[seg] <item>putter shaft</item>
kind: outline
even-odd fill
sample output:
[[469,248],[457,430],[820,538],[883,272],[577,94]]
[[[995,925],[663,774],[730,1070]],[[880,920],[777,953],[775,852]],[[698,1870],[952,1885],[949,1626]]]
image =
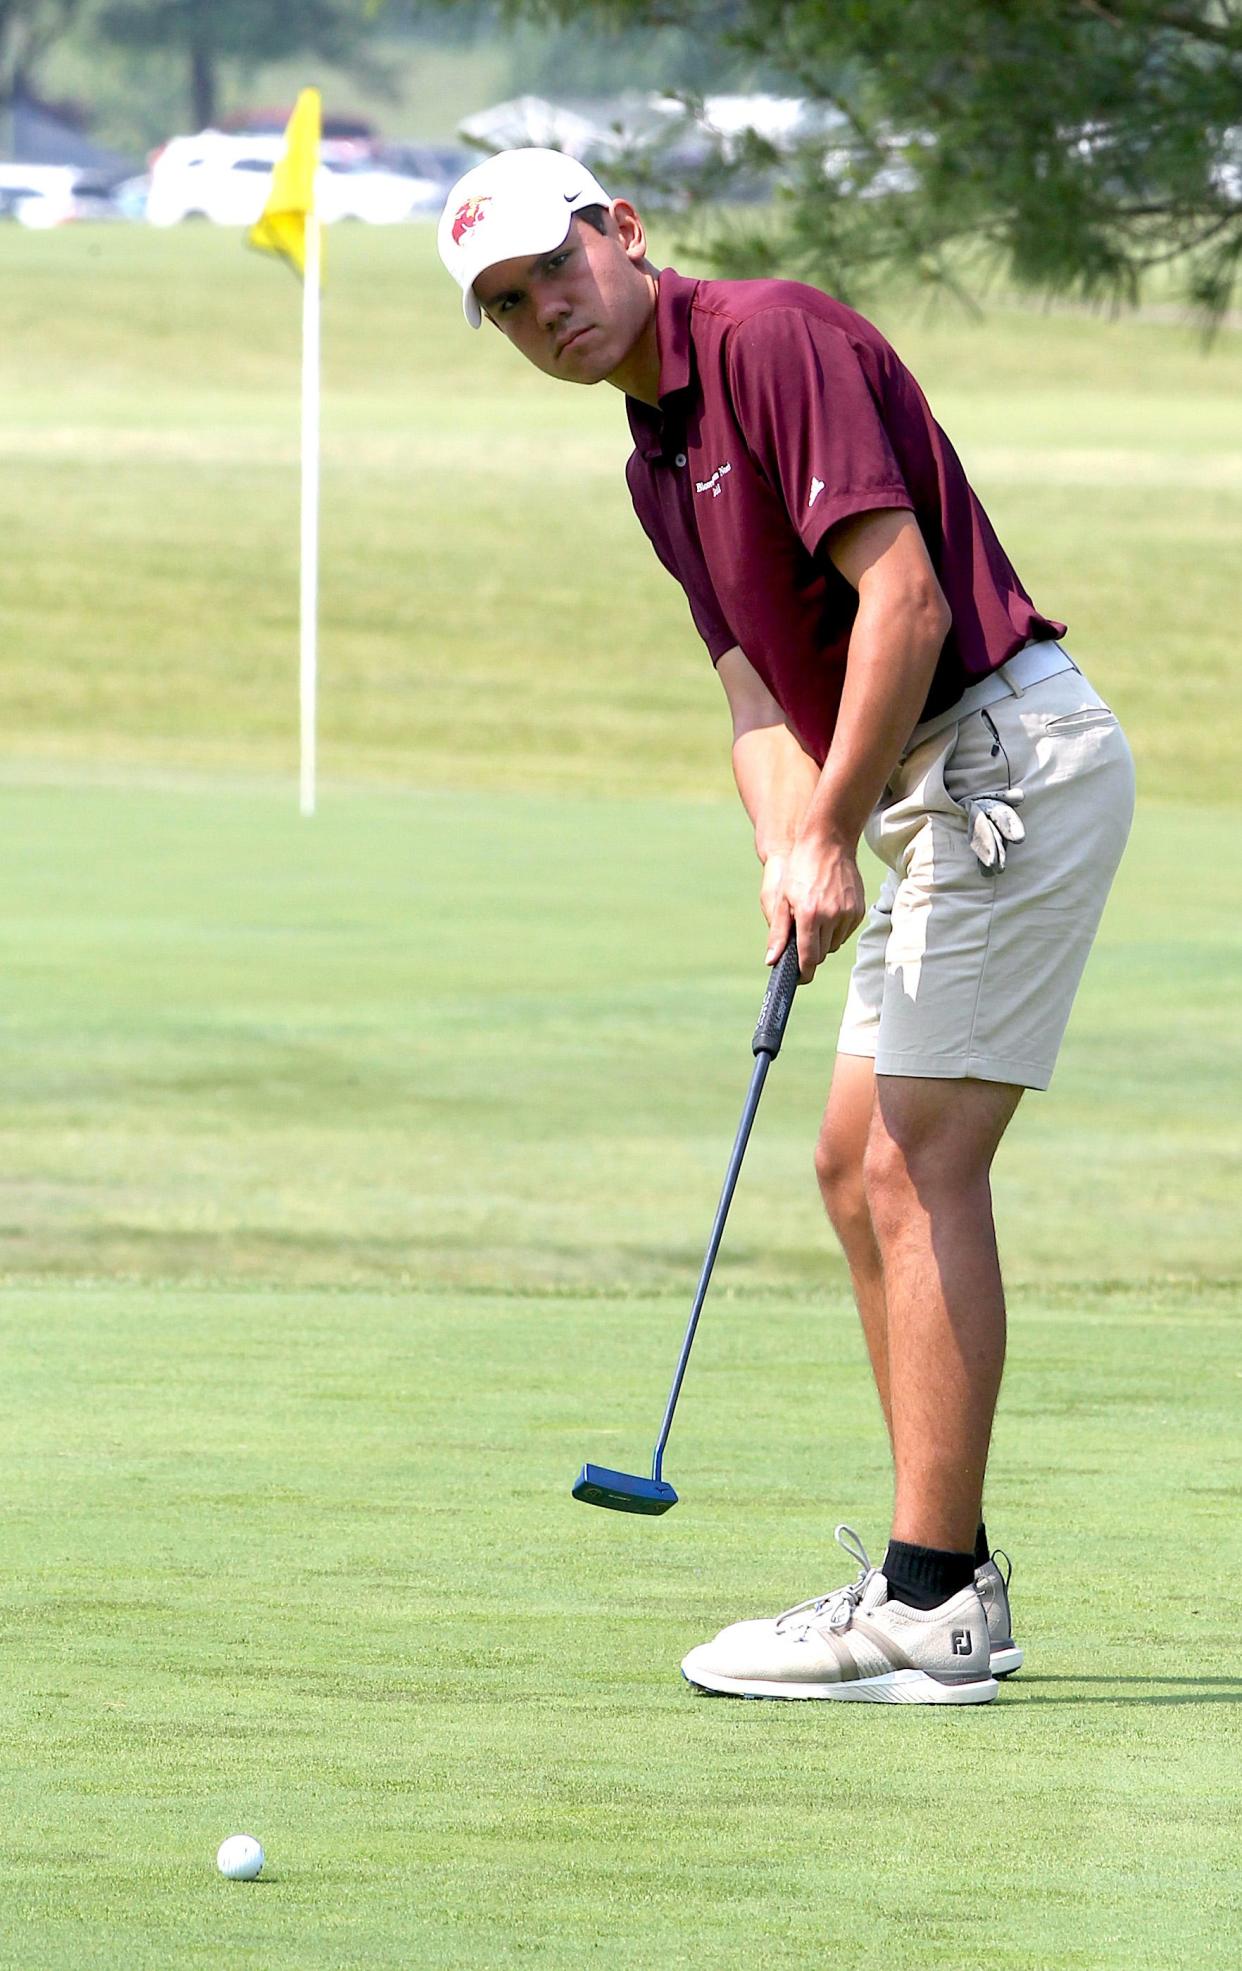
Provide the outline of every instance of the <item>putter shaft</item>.
[[698,1283],[691,1314],[681,1349],[667,1406],[653,1455],[652,1481],[662,1482],[662,1461],[698,1322],[705,1299],[748,1140],[772,1055],[763,1049],[758,1053],[741,1119],[738,1128]]
[[752,1051],[756,1059],[698,1283],[671,1390],[654,1453],[650,1480],[585,1463],[572,1490],[575,1498],[583,1502],[622,1511],[653,1515],[662,1514],[678,1501],[676,1491],[662,1478],[662,1461],[695,1334],[768,1068],[780,1049],[798,983],[799,967],[795,932],[771,971],[761,1011],[752,1039]]

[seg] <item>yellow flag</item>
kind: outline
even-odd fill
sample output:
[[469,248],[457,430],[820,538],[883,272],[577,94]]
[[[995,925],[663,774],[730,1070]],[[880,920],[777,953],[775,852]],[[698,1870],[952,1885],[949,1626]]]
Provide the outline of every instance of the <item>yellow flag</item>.
[[307,219],[315,211],[315,178],[318,165],[321,128],[321,102],[319,90],[307,87],[300,93],[285,132],[285,149],[274,169],[270,190],[263,214],[247,235],[251,246],[283,257],[301,274],[305,273]]

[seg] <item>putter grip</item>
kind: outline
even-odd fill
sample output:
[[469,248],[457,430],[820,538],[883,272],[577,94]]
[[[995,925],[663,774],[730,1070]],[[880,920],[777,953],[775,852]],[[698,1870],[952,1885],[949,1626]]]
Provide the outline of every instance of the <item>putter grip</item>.
[[781,957],[772,968],[765,996],[752,1042],[752,1051],[756,1055],[765,1050],[773,1059],[779,1052],[799,980],[799,966],[796,933],[790,939]]

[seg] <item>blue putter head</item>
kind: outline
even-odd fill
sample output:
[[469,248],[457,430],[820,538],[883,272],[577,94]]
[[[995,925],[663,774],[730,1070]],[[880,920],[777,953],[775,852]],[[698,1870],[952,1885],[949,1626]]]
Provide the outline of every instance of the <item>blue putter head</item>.
[[677,1494],[671,1485],[663,1481],[624,1473],[585,1463],[572,1489],[573,1497],[585,1503],[618,1511],[660,1516],[677,1503]]

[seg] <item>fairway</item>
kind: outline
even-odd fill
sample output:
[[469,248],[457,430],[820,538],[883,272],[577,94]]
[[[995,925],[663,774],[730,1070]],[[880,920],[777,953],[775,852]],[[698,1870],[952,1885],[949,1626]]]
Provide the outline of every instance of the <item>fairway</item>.
[[[1242,352],[1235,332],[1208,358],[1183,327],[999,309],[979,328],[909,310],[885,325],[921,373],[1036,597],[1070,618],[1076,650],[1133,732],[1141,811],[1050,1093],[1023,1102],[994,1182],[1012,1317],[987,1522],[1012,1559],[1023,1671],[978,1711],[717,1703],[690,1695],[676,1666],[693,1642],[846,1579],[831,1527],[851,1522],[879,1558],[890,1504],[886,1451],[844,1269],[816,1199],[810,1156],[845,984],[840,960],[800,997],[766,1093],[668,1452],[681,1506],[660,1522],[585,1511],[568,1494],[582,1458],[642,1471],[656,1430],[745,1084],[763,977],[756,866],[728,772],[724,709],[672,586],[648,556],[624,501],[620,403],[512,373],[439,288],[426,234],[334,236],[329,291],[322,811],[300,822],[294,784],[296,287],[216,233],[0,235],[4,453],[0,800],[6,835],[4,1334],[5,1900],[0,1963],[27,1971],[332,1971],[348,1966],[739,1971],[874,1952],[900,1971],[1152,1971],[1238,1964],[1240,1761],[1239,969],[1237,540],[1242,517]],[[244,1829],[268,1849],[258,1884],[218,1879],[215,1846]]]

